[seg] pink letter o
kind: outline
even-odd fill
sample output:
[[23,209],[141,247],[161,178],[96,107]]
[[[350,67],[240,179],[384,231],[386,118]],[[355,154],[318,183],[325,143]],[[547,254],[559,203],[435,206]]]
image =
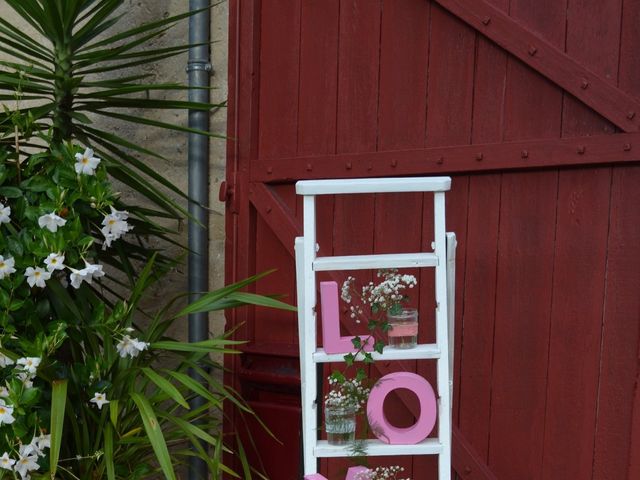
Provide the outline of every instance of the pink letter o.
[[[433,389],[427,380],[416,374],[408,372],[396,372],[383,376],[371,390],[367,404],[367,413],[370,424],[374,433],[379,440],[387,444],[410,445],[416,444],[427,438],[434,426],[436,419],[436,397]],[[413,426],[406,428],[395,427],[388,422],[384,414],[383,405],[386,397],[392,390],[404,388],[412,391],[418,397],[420,405],[420,412],[418,420]]]

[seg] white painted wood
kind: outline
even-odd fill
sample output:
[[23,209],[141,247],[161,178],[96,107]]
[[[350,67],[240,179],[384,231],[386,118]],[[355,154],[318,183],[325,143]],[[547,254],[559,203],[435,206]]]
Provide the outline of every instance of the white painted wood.
[[448,314],[448,335],[450,347],[449,350],[449,388],[451,406],[453,402],[453,384],[454,362],[455,328],[455,274],[456,254],[457,242],[455,233],[451,232],[447,232],[446,236],[447,264],[447,292]]
[[[442,451],[442,446],[437,438],[427,438],[426,440],[414,445],[392,445],[383,443],[376,439],[367,440],[363,442],[363,447],[365,448],[367,456],[426,455],[439,455]],[[318,441],[314,454],[318,457],[349,457],[352,453],[348,446],[341,446],[329,445],[325,440]]]
[[408,178],[372,178],[350,179],[324,180],[310,180],[300,181],[296,183],[296,193],[302,195],[350,194],[363,193],[413,192],[441,192],[448,191],[451,186],[451,177],[410,177]]
[[[438,454],[439,467],[438,480],[451,480],[451,423],[452,419],[454,314],[455,262],[455,234],[446,233],[444,192],[450,188],[450,177],[424,178],[405,178],[303,181],[296,184],[296,192],[303,194],[304,236],[296,239],[296,269],[298,294],[303,423],[303,454],[305,475],[317,473],[318,457],[346,457],[352,454],[349,446],[333,446],[318,440],[318,411],[317,372],[316,363],[344,361],[344,354],[329,355],[316,345],[316,271],[391,268],[435,267],[436,325],[436,343],[420,345],[413,349],[404,350],[385,347],[383,354],[373,353],[374,360],[435,359],[437,365],[438,420],[438,437],[428,439],[416,445],[386,445],[377,440],[364,441],[367,456]],[[348,193],[409,192],[414,191],[434,191],[434,233],[433,252],[317,258],[315,210],[315,195]]]
[[368,255],[346,256],[318,257],[313,263],[313,271],[319,271],[357,270],[368,269],[405,268],[435,267],[438,262],[438,257],[432,253],[409,253],[407,254],[388,254]]
[[[412,359],[436,359],[440,358],[441,354],[440,350],[437,344],[421,344],[411,349],[398,349],[385,346],[382,354],[375,352],[371,352],[372,356],[375,361],[411,360]],[[312,355],[313,361],[317,363],[340,362],[344,361],[344,354],[326,354],[322,348],[318,348]],[[362,361],[364,357],[361,353],[356,357],[356,361]]]
[[[305,266],[305,246],[304,237],[296,237],[295,242],[297,298],[298,311],[299,348],[301,363],[300,373],[301,377],[302,434],[304,471],[305,475],[317,473],[317,461],[313,453],[317,440],[316,430],[318,410],[316,402],[317,394],[316,368],[313,362],[301,360],[309,357],[315,349],[316,342],[315,338],[315,321],[313,307],[306,297],[308,293],[307,284],[310,280],[308,270]],[[314,331],[309,332],[312,326]]]
[[[438,458],[438,480],[451,480],[451,437],[452,405],[449,384],[449,353],[450,345],[448,333],[449,328],[447,284],[447,262],[441,261],[435,269],[436,311],[436,342],[442,352],[447,352],[445,356],[437,361],[437,388],[439,396],[438,421],[438,437],[442,446],[442,451]],[[446,259],[446,233],[445,210],[445,194],[437,191],[434,195],[434,235],[435,253],[441,259]]]

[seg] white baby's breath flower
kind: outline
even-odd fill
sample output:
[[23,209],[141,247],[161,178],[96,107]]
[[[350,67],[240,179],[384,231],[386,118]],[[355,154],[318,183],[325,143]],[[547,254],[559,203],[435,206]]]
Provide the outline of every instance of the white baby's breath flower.
[[48,214],[43,215],[38,218],[38,224],[41,228],[45,228],[52,232],[57,232],[58,227],[63,227],[67,221],[53,212]]
[[50,253],[44,261],[46,267],[49,272],[52,272],[56,270],[61,270],[65,268],[64,262],[66,257],[60,253]]
[[91,148],[86,148],[84,153],[76,153],[75,156],[76,159],[75,170],[77,174],[94,175],[95,171],[101,160],[94,156],[94,152]]
[[36,286],[42,288],[46,287],[46,281],[50,279],[51,273],[47,271],[40,267],[32,268],[34,267],[28,267],[23,275],[27,277],[27,283],[32,287]]
[[8,452],[4,452],[2,456],[0,456],[0,468],[4,469],[11,470],[13,469],[13,465],[17,462],[15,460],[10,458]]
[[7,405],[4,400],[0,399],[0,425],[5,424],[11,424],[16,420],[13,416],[13,406]]
[[19,358],[16,362],[17,366],[20,366],[22,369],[30,374],[36,374],[37,369],[41,362],[41,357],[25,357]]
[[0,254],[0,280],[4,279],[7,276],[11,274],[16,272],[15,265],[15,261],[13,257],[9,257],[5,258]]
[[111,403],[110,402],[107,398],[105,393],[100,392],[96,392],[93,398],[89,400],[91,403],[95,403],[97,407],[101,410],[102,406],[105,404]]
[[10,220],[11,210],[10,206],[6,206],[0,202],[0,224],[9,223],[10,223],[11,219]]
[[136,338],[132,338],[128,335],[124,335],[122,339],[116,346],[117,351],[122,358],[129,356],[133,358],[138,356],[140,352],[147,349],[150,344],[145,342],[140,341]]

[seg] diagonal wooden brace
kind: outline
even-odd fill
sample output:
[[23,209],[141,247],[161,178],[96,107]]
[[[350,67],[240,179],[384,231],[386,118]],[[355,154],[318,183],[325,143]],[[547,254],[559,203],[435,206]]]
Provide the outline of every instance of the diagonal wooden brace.
[[567,54],[521,24],[499,9],[482,0],[434,0],[442,7],[481,33],[521,61],[571,94],[598,113],[626,132],[635,132],[639,131],[640,115],[640,102],[634,97],[623,91],[605,79],[591,71]]

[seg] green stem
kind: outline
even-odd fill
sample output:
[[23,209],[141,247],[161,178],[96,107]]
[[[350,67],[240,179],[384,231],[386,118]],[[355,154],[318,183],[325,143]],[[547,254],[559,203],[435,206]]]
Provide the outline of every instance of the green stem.
[[72,118],[71,114],[73,109],[74,94],[73,67],[72,61],[73,53],[68,42],[62,42],[64,43],[55,45],[55,56],[56,64],[55,73],[54,92],[55,106],[53,114],[53,143],[60,144],[71,138],[72,132]]

